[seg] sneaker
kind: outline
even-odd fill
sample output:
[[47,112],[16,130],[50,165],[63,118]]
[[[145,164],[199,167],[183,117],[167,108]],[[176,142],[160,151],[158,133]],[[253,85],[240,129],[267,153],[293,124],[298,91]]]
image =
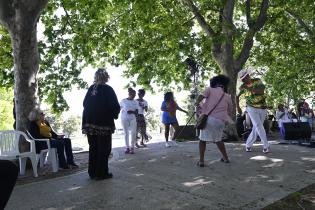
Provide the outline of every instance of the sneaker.
[[141,142],[140,145],[144,147],[147,147],[146,143],[145,145],[144,142]]
[[251,152],[252,151],[251,147],[246,147],[246,152]]
[[178,146],[177,142],[174,140],[172,141],[171,142],[173,146]]
[[167,142],[166,141],[165,146],[168,147],[166,148],[171,147],[169,143]]
[[125,154],[129,154],[130,153],[130,149],[128,148],[126,148],[125,153]]
[[267,147],[268,148],[264,148],[263,151],[264,154],[269,153],[269,148]]
[[69,165],[70,169],[76,169],[80,167],[75,163],[70,163]]
[[223,158],[221,158],[220,161],[226,163],[230,163],[229,159],[226,159],[226,160]]
[[135,154],[134,150],[135,149],[131,148],[129,154]]
[[140,148],[140,146],[137,142],[135,145],[136,148]]

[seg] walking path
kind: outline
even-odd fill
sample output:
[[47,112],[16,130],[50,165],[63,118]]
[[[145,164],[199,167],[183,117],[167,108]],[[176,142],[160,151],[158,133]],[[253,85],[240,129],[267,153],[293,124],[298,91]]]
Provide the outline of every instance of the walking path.
[[245,153],[243,145],[230,143],[227,147],[231,160],[231,164],[226,164],[219,161],[220,156],[214,144],[208,144],[206,153],[207,167],[199,168],[195,165],[198,158],[198,142],[179,143],[178,147],[165,148],[163,143],[150,144],[148,148],[138,149],[134,155],[125,155],[122,148],[114,148],[114,155],[110,163],[110,169],[114,175],[114,179],[99,181],[90,180],[86,171],[71,175],[18,186],[14,190],[7,207],[8,210],[29,209],[104,209],[108,210],[115,209],[185,209],[189,210],[196,209],[209,209],[213,210],[220,209],[259,209],[289,194],[315,182],[315,156],[314,149],[292,145],[272,145],[272,153],[265,155],[261,152],[261,146],[255,147],[252,153]]

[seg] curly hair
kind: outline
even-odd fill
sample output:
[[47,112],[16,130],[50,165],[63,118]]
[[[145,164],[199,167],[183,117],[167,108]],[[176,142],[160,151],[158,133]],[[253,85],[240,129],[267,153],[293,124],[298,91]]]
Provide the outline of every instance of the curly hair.
[[142,94],[144,97],[145,93],[145,90],[143,89],[139,89],[138,92],[138,94]]
[[227,91],[227,90],[230,80],[227,76],[223,75],[219,75],[217,76],[216,76],[210,79],[210,87],[214,88],[219,87],[223,88],[226,93]]
[[171,98],[173,98],[173,92],[166,92],[164,95],[164,101],[170,101]]
[[109,75],[105,68],[97,68],[99,69],[95,72],[94,79],[94,84],[104,84],[108,82],[109,76]]

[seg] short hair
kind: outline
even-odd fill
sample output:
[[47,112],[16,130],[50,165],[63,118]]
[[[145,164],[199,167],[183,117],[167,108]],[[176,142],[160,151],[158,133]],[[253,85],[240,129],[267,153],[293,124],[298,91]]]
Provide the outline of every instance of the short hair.
[[106,84],[104,83],[108,82],[109,75],[105,68],[97,68],[99,69],[95,72],[94,79],[94,84]]
[[30,121],[35,121],[39,120],[40,116],[40,114],[43,112],[39,109],[34,109],[29,113],[28,118]]
[[128,90],[129,95],[131,93],[136,93],[136,92],[133,88],[129,87]]
[[284,104],[280,103],[279,105],[278,103],[278,109],[281,109],[279,108],[284,107]]
[[225,92],[227,92],[227,88],[230,81],[230,80],[227,76],[223,75],[219,75],[217,76],[216,76],[210,79],[210,87],[214,88],[218,87],[222,87],[223,88]]
[[145,95],[145,90],[143,89],[139,89],[138,92],[140,94]]
[[164,95],[164,101],[169,101],[173,96],[173,92],[166,92]]

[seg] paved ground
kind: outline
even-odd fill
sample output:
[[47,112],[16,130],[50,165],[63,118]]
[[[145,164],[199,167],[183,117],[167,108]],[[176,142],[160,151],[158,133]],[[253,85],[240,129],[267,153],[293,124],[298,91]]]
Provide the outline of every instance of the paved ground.
[[255,147],[252,153],[244,153],[242,144],[227,144],[231,160],[230,165],[217,161],[220,157],[215,145],[211,144],[207,145],[207,167],[199,168],[195,165],[198,158],[198,142],[185,142],[176,147],[165,148],[163,143],[150,144],[148,148],[137,150],[135,155],[125,155],[122,148],[115,148],[113,157],[110,164],[110,168],[114,175],[113,179],[101,181],[93,181],[88,179],[88,173],[84,171],[73,175],[17,186],[14,190],[7,207],[8,210],[29,209],[132,209],[185,209],[189,210],[196,209],[259,209],[295,191],[315,182],[315,149],[293,145],[272,145],[272,153],[265,155],[261,152],[261,146]]

